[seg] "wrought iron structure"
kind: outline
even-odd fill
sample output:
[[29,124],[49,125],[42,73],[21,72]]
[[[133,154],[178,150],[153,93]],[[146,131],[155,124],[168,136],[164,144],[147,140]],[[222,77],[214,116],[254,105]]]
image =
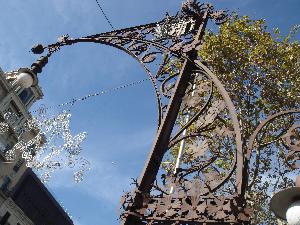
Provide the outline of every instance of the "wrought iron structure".
[[[45,46],[38,44],[32,48],[33,53],[40,54],[47,50],[47,54],[31,65],[32,74],[40,73],[51,55],[66,46],[84,42],[90,42],[108,45],[122,50],[137,60],[145,70],[151,80],[157,101],[158,111],[158,122],[157,133],[144,168],[134,190],[125,194],[122,199],[122,210],[120,218],[123,225],[162,224],[250,224],[250,210],[246,204],[245,191],[250,188],[258,173],[258,169],[253,172],[249,171],[250,160],[259,163],[259,154],[253,154],[253,149],[257,149],[258,143],[266,133],[263,129],[278,118],[292,114],[299,114],[299,110],[285,111],[272,116],[260,124],[252,136],[247,146],[243,143],[240,125],[235,107],[229,95],[222,84],[205,63],[198,58],[197,52],[201,47],[207,23],[210,19],[217,24],[221,24],[228,18],[225,11],[217,11],[209,4],[201,4],[196,1],[188,1],[182,4],[181,10],[174,16],[167,15],[165,19],[159,22],[74,39],[66,35],[61,36],[56,43]],[[295,157],[299,152],[299,142],[295,141],[293,135],[300,125],[293,125],[285,132],[275,137],[282,140],[288,152],[286,160],[288,163],[300,159]],[[165,164],[174,165],[168,159],[174,159],[174,154],[181,162],[173,171]],[[185,145],[185,151],[179,154],[178,149]],[[300,168],[293,164],[289,165],[294,168]],[[261,146],[269,144],[263,142]]]

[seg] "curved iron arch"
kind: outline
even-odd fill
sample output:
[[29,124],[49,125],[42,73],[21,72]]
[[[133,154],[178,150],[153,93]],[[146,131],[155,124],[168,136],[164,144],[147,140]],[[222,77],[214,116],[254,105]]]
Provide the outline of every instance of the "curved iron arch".
[[[153,76],[153,72],[148,68],[146,64],[151,63],[144,60],[147,56],[154,57],[150,60],[152,62],[157,58],[159,54],[163,55],[164,53],[169,59],[175,57],[179,60],[183,60],[187,58],[179,55],[178,52],[175,52],[157,42],[140,39],[133,38],[133,39],[116,35],[117,36],[113,36],[103,35],[104,36],[99,35],[97,38],[88,36],[88,37],[79,38],[75,39],[66,39],[62,42],[60,41],[49,45],[44,48],[48,49],[48,53],[46,56],[42,56],[37,62],[32,64],[33,71],[37,73],[41,72],[40,68],[39,70],[35,69],[35,67],[42,68],[42,63],[47,60],[56,52],[62,47],[71,45],[79,43],[94,43],[101,44],[113,47],[118,49],[126,53],[136,60],[143,68],[148,76],[153,88],[158,108],[158,127],[159,127],[163,118],[163,111],[162,97],[159,90],[158,84],[159,74]],[[135,54],[133,50],[128,49],[128,45],[127,41],[130,41],[131,46],[135,44],[138,45],[144,44],[144,46],[147,46],[148,50],[152,51],[145,54],[142,57],[138,56],[143,53]],[[114,40],[121,40],[121,44],[115,43],[114,44]],[[152,45],[156,47],[156,49],[150,49]],[[127,46],[124,46],[123,43],[126,43]],[[39,47],[39,44],[34,48]],[[141,52],[146,52],[145,50]]]
[[[44,49],[48,50],[47,55],[40,58],[37,62],[32,64],[32,71],[39,74],[54,52],[59,51],[62,47],[79,43],[96,43],[108,45],[116,48],[125,52],[137,60],[144,69],[152,82],[158,107],[158,141],[161,130],[164,126],[165,120],[168,116],[174,95],[169,93],[173,91],[176,93],[182,75],[180,71],[174,71],[168,72],[164,71],[166,64],[171,63],[175,59],[182,63],[188,63],[192,68],[190,72],[207,76],[221,95],[229,112],[230,118],[232,120],[235,144],[236,146],[235,155],[230,168],[225,176],[213,186],[204,195],[217,191],[221,187],[231,178],[235,171],[237,172],[235,186],[238,195],[242,194],[242,172],[244,161],[244,156],[241,138],[241,133],[235,109],[229,95],[220,81],[197,57],[196,51],[200,46],[205,27],[208,19],[214,19],[219,23],[226,18],[223,13],[217,12],[213,12],[213,8],[209,5],[198,5],[194,2],[187,6],[188,12],[183,11],[177,16],[171,17],[159,22],[136,27],[73,39],[66,35],[59,38],[58,42],[44,47],[40,45],[35,46],[32,50],[35,53],[39,54],[43,53]],[[173,21],[178,22],[190,19],[195,19],[194,28],[181,35],[173,38],[171,34],[166,37],[157,38],[155,33],[158,26],[163,26]],[[153,176],[141,186],[141,183],[146,179],[142,176],[138,189],[132,200],[131,204],[135,207],[140,204],[140,197],[136,197],[141,193],[150,191],[149,184],[153,183]],[[148,65],[153,62],[158,61],[160,55],[163,61],[154,76]],[[157,174],[158,166],[153,171],[153,161],[150,156],[148,163],[145,168],[144,174],[151,172]],[[195,120],[201,115],[197,115],[185,123],[188,128]],[[156,146],[150,154],[155,158],[155,162],[159,162],[162,158],[154,156]],[[168,146],[170,142],[166,140],[164,145],[161,149]],[[164,155],[168,148],[160,152],[160,155]],[[182,134],[182,130],[174,134],[178,136]],[[159,83],[163,87],[160,89],[168,91],[159,91]],[[171,89],[165,87],[171,83]],[[126,208],[131,211],[131,205]],[[183,99],[180,99],[179,108]],[[204,109],[209,111],[209,106]],[[184,77],[191,77],[191,74]],[[133,215],[129,213],[129,218]],[[150,161],[152,165],[148,166]],[[168,107],[167,111],[164,110]]]
[[[100,35],[96,35],[73,39],[71,39],[67,36],[63,36],[62,40],[53,44],[47,46],[48,51],[47,58],[48,58],[62,47],[80,43],[98,43],[114,47],[126,53],[132,57],[143,67],[151,81],[156,97],[158,108],[158,129],[164,116],[163,115],[161,96],[157,83],[157,79],[159,78],[159,74],[154,76],[151,71],[147,66],[148,62],[146,62],[142,59],[150,55],[154,58],[150,62],[154,61],[158,54],[164,54],[169,56],[168,61],[173,60],[170,58],[174,57],[178,60],[189,60],[199,69],[205,72],[211,79],[223,97],[229,110],[230,115],[233,121],[236,137],[237,151],[236,158],[232,166],[232,171],[228,174],[232,175],[232,174],[236,168],[236,162],[239,166],[237,171],[241,171],[243,162],[243,151],[241,137],[241,133],[235,108],[229,95],[220,81],[200,60],[193,61],[187,56],[181,53],[185,50],[177,51],[172,50],[172,47],[167,47],[159,42],[146,40],[139,38],[130,38],[117,35],[114,36],[110,35]],[[141,58],[140,54],[137,55],[127,47],[134,45],[143,44],[147,45],[147,49],[140,52],[147,52]],[[171,78],[167,77],[161,81],[163,83]],[[225,182],[230,176],[229,176],[221,182],[221,184]],[[150,49],[152,45],[156,47],[154,49]],[[117,43],[113,40],[120,41]],[[240,173],[237,177],[241,177]],[[175,74],[175,77],[179,74]]]

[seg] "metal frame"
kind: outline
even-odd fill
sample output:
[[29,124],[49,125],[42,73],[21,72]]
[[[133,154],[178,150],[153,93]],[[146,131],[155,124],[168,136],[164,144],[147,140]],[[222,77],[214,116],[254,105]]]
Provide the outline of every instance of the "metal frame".
[[[73,39],[66,35],[59,38],[57,43],[51,44],[45,47],[40,44],[31,49],[36,54],[40,54],[47,50],[47,54],[31,65],[31,71],[36,74],[41,72],[43,67],[47,64],[48,58],[63,47],[83,42],[96,43],[108,45],[124,51],[138,61],[145,70],[152,83],[157,101],[158,111],[158,124],[157,133],[144,168],[139,179],[135,182],[136,188],[123,196],[122,200],[120,220],[122,225],[145,224],[208,224],[250,224],[250,210],[246,204],[245,193],[251,186],[248,167],[256,141],[261,130],[278,117],[296,113],[300,113],[300,110],[292,110],[279,113],[261,123],[251,137],[246,152],[243,145],[241,131],[235,107],[229,95],[220,81],[205,64],[197,56],[197,51],[201,48],[202,40],[208,20],[212,20],[217,24],[222,24],[227,18],[225,11],[217,11],[209,4],[200,4],[196,1],[187,1],[182,6],[181,10],[174,16],[167,15],[165,19],[159,22]],[[171,173],[166,170],[164,174],[159,173],[165,156],[169,154],[181,141],[185,141],[188,147],[185,153],[196,159],[192,162],[186,163],[183,156],[182,167],[177,168],[176,173]],[[288,129],[288,135],[277,137],[285,139],[287,148],[291,150],[286,159],[289,161],[291,156],[299,151],[298,142],[296,144],[289,139],[294,130],[300,127],[295,125]],[[188,121],[180,124],[180,119],[187,111],[190,112]],[[216,152],[208,147],[212,144],[220,143]],[[226,167],[218,165],[218,160],[224,161]],[[161,61],[160,66],[155,68],[157,61]],[[253,182],[257,174],[258,168],[254,174]],[[255,159],[259,163],[259,153]],[[295,164],[289,164],[295,169]],[[191,95],[192,90],[195,94]]]

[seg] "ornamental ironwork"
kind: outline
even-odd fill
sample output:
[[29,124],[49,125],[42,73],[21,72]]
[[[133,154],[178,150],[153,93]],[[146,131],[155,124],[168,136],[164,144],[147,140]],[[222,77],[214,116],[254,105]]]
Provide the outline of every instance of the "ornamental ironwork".
[[[201,47],[207,23],[211,21],[218,25],[224,23],[227,18],[226,11],[216,11],[211,4],[201,4],[196,1],[186,1],[179,12],[174,16],[167,15],[162,21],[79,38],[72,38],[68,35],[61,36],[56,43],[45,46],[38,44],[32,48],[33,53],[41,54],[46,50],[47,54],[32,64],[31,71],[37,74],[41,72],[43,67],[47,64],[49,57],[64,47],[83,42],[104,44],[114,47],[130,55],[143,67],[151,82],[156,97],[158,112],[158,120],[157,133],[144,168],[139,179],[134,182],[135,188],[131,191],[125,193],[121,200],[121,209],[120,220],[122,225],[163,224],[250,224],[251,208],[246,201],[246,190],[250,190],[259,170],[260,155],[263,148],[279,140],[283,148],[284,160],[293,170],[298,168],[300,145],[298,134],[299,126],[291,115],[298,115],[299,110],[285,111],[272,116],[260,124],[247,143],[243,143],[240,125],[235,107],[228,93],[216,75],[210,70],[208,65],[198,57],[197,52]],[[284,118],[285,122],[281,123],[284,127],[269,124],[276,124],[276,120]],[[272,137],[264,142],[265,135]],[[254,169],[250,169],[250,164],[255,164]],[[268,125],[273,128],[268,130]]]

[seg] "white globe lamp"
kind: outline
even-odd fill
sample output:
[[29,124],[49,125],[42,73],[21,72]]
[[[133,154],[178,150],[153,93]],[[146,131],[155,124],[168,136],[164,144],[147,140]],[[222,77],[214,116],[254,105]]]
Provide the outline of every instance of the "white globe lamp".
[[37,76],[30,70],[26,68],[21,68],[18,72],[18,74],[16,80],[16,84],[24,88],[28,88],[32,86],[37,84]]
[[298,176],[296,180],[296,186],[294,187],[287,188],[275,194],[271,199],[270,204],[270,208],[273,213],[279,218],[288,222],[288,225],[300,225],[300,176]]
[[290,205],[288,209],[287,208],[286,217],[287,221],[289,225],[300,225],[300,200],[298,200],[296,201]]
[[17,84],[24,88],[28,88],[32,86],[33,82],[33,77],[29,74],[24,72],[19,74],[18,75],[16,81]]

